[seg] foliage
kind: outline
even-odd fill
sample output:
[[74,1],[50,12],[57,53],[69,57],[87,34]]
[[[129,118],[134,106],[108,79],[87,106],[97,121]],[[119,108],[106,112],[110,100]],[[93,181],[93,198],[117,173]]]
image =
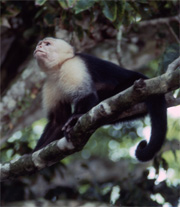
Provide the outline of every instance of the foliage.
[[[29,12],[33,7],[34,9],[33,14],[34,16],[32,20],[35,24],[32,25],[32,28],[28,28],[24,32],[29,36],[35,31],[41,31],[45,29],[45,27],[54,27],[56,24],[56,19],[58,14],[62,15],[61,16],[61,25],[65,28],[69,30],[79,28],[78,20],[82,21],[88,15],[90,15],[91,19],[87,33],[91,33],[91,28],[95,25],[97,21],[105,21],[106,18],[113,26],[118,29],[121,24],[129,25],[130,23],[135,22],[140,20],[146,20],[151,19],[152,15],[155,18],[162,16],[176,15],[177,11],[178,2],[177,0],[171,1],[150,1],[146,0],[132,1],[128,1],[124,0],[120,1],[114,0],[110,1],[90,0],[62,0],[54,1],[40,0],[23,2],[21,1],[9,1],[1,0],[1,26],[8,22],[8,26],[14,27],[12,20],[15,18],[17,19],[17,26],[22,25],[21,21],[26,22],[22,19],[24,11]],[[37,5],[35,8],[33,4]],[[27,8],[30,7],[31,9]]]

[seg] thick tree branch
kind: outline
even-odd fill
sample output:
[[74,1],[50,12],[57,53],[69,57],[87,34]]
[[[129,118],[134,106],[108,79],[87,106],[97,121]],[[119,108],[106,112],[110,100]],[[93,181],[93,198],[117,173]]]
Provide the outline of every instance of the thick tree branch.
[[[65,157],[74,153],[81,150],[87,142],[94,131],[99,127],[105,124],[111,123],[113,121],[119,118],[119,114],[128,109],[145,100],[148,96],[161,93],[165,94],[180,87],[180,68],[170,73],[166,73],[162,75],[155,78],[150,79],[143,81],[136,81],[134,85],[118,94],[102,102],[93,108],[87,113],[80,118],[77,123],[71,131],[70,134],[73,138],[68,143],[65,137],[57,141],[54,141],[44,148],[34,153],[29,155],[25,155],[21,157],[17,160],[13,160],[8,163],[2,164],[0,166],[1,175],[0,180],[2,181],[7,179],[14,178],[21,175],[32,173],[36,171],[46,167],[52,165]],[[180,65],[177,63],[176,68]]]
[[[123,111],[118,117],[118,119],[127,119],[129,117],[135,116],[141,114],[146,114],[147,112],[147,108],[145,103],[140,103],[136,104],[137,105],[131,107],[127,110]],[[177,98],[166,96],[166,101],[168,109],[170,107],[171,107],[175,106],[180,105],[180,98]]]

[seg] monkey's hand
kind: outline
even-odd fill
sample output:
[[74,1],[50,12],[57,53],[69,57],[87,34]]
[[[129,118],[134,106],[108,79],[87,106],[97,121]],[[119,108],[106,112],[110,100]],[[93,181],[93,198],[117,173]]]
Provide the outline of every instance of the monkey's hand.
[[76,123],[79,118],[82,114],[76,114],[75,116],[75,114],[71,116],[65,124],[62,129],[62,131],[64,131],[67,141],[70,141],[69,133],[72,128]]

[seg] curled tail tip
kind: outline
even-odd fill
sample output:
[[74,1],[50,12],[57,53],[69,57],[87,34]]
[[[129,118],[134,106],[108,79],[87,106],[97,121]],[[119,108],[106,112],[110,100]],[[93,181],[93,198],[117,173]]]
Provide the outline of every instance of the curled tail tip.
[[146,162],[152,160],[155,155],[156,154],[151,151],[151,153],[147,148],[148,146],[147,141],[144,140],[140,142],[137,147],[135,154],[137,159],[142,162]]
[[140,142],[137,147],[137,150],[142,150],[147,146],[147,142],[148,141],[144,140]]
[[154,158],[154,157],[156,154],[161,148],[164,142],[166,136],[167,126],[167,113],[165,95],[163,94],[157,94],[159,95],[154,95],[148,98],[146,102],[149,114],[150,114],[152,130],[151,128],[151,135],[149,143],[148,144],[145,140],[140,142],[136,150],[136,153],[135,153],[138,160],[144,162],[149,161]]

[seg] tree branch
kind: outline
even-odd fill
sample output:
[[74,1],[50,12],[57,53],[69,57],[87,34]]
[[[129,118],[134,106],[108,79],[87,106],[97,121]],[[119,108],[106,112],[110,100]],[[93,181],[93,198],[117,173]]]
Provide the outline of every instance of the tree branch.
[[178,15],[174,16],[165,18],[161,18],[149,20],[145,21],[139,22],[139,27],[150,26],[150,25],[153,26],[159,24],[166,24],[171,22],[172,21],[178,21],[176,22],[180,23],[180,15]]
[[180,43],[180,41],[178,37],[174,31],[169,23],[166,24],[170,32],[174,38],[177,42],[179,45]]
[[165,73],[170,73],[177,69],[178,66],[179,68],[180,64],[180,57],[177,58],[177,59],[172,62],[172,63],[168,65],[167,72]]
[[123,30],[123,26],[120,26],[119,30],[118,30],[116,38],[117,40],[116,53],[118,62],[120,66],[124,66],[122,64],[122,59],[121,61],[122,57],[122,51],[121,46],[122,36]]
[[[93,108],[87,113],[82,116],[78,121],[74,127],[70,132],[70,137],[73,137],[70,142],[67,142],[66,138],[64,137],[57,141],[54,141],[44,148],[34,153],[29,155],[25,155],[16,160],[13,160],[8,163],[0,164],[0,180],[2,181],[7,179],[14,178],[21,175],[27,174],[31,174],[36,171],[52,165],[65,157],[74,153],[81,150],[87,142],[94,131],[101,126],[105,124],[111,123],[119,118],[119,114],[123,113],[126,110],[145,100],[148,96],[162,93],[164,94],[176,89],[180,87],[180,68],[170,73],[166,73],[158,77],[146,80],[141,84],[142,80],[136,81],[134,85],[110,98],[103,101]],[[176,68],[178,67],[180,63],[176,64]]]

